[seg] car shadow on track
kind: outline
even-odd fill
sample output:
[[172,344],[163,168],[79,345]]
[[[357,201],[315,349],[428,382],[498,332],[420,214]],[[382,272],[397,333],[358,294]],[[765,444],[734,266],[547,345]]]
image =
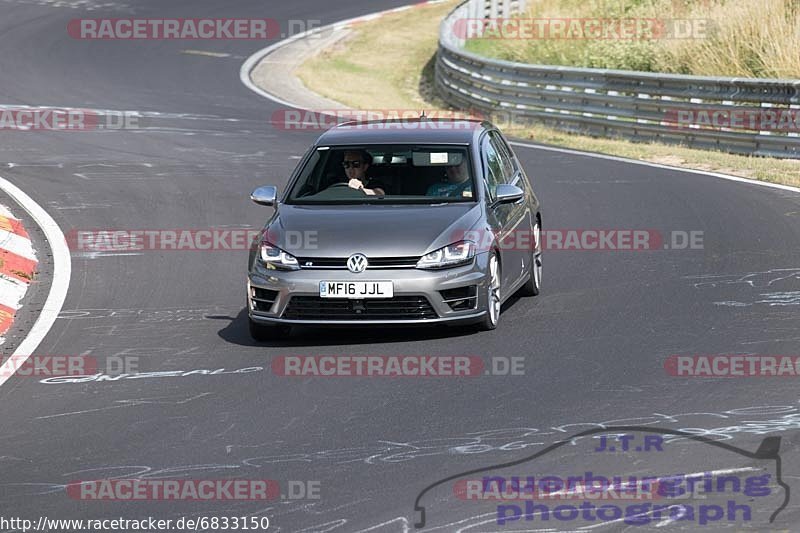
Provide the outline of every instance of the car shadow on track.
[[[229,323],[217,332],[220,337],[227,342],[243,346],[296,347],[371,344],[432,340],[475,335],[479,333],[475,326],[419,326],[415,327],[397,326],[364,326],[319,328],[303,326],[294,327],[289,337],[266,342],[256,342],[249,336],[247,309],[243,308],[235,317],[223,315],[207,315],[206,319],[228,321]],[[502,306],[502,312],[506,311],[519,300],[519,296],[513,296]],[[500,327],[504,327],[502,321]]]

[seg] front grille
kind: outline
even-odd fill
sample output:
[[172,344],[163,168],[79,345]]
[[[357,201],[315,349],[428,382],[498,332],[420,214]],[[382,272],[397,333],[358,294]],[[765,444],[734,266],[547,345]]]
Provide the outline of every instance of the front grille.
[[453,311],[458,311],[477,308],[477,286],[474,285],[462,287],[440,291],[441,296]]
[[[367,258],[368,262],[367,270],[372,269],[401,268],[415,268],[420,256],[407,256],[405,257],[381,257]],[[347,258],[313,257],[296,257],[301,269],[347,269]]]
[[410,257],[369,258],[368,260],[369,267],[376,268],[414,268],[421,257],[408,256]]
[[310,257],[297,257],[298,263],[302,269],[313,268],[346,268],[346,259],[338,258]]
[[377,300],[356,300],[323,298],[316,296],[294,296],[290,300],[282,318],[296,320],[417,320],[438,318],[430,303],[424,296],[403,296]]
[[269,312],[278,295],[278,291],[252,287],[251,290],[251,296],[253,307],[256,311]]

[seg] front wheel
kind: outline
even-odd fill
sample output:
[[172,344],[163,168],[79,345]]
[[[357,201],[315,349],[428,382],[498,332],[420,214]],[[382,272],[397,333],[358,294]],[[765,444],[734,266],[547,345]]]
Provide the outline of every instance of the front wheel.
[[489,259],[486,286],[487,311],[482,321],[479,325],[480,329],[486,331],[496,329],[499,322],[501,305],[500,286],[500,265],[496,254],[493,252]]
[[256,322],[249,318],[249,332],[252,339],[258,342],[264,342],[272,340],[283,339],[287,338],[290,334],[291,330],[291,326],[281,325],[269,325]]
[[533,231],[535,246],[531,259],[531,272],[528,281],[521,287],[520,292],[523,296],[535,296],[539,294],[541,289],[542,271],[542,249],[540,237],[541,231],[538,221],[534,226]]

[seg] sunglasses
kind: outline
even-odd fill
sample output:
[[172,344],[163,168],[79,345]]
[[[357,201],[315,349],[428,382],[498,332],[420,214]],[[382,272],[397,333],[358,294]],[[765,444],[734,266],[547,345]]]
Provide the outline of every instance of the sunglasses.
[[348,161],[346,160],[342,162],[342,166],[346,169],[351,167],[356,169],[361,167],[362,163],[361,161]]

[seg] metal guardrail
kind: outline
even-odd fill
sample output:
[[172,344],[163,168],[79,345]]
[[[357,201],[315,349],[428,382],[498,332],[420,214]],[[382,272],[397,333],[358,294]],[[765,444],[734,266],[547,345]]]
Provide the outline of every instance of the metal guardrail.
[[[501,114],[514,120],[529,119],[562,129],[603,137],[621,137],[637,141],[656,141],[751,155],[790,158],[800,158],[800,80],[706,77],[616,70],[523,64],[483,57],[464,50],[463,19],[488,18],[486,14],[499,11],[486,9],[487,0],[468,0],[452,11],[441,23],[435,77],[437,91],[453,106],[495,116]],[[715,112],[734,120],[725,123],[734,127],[714,127],[697,121],[697,117],[713,117]],[[512,13],[506,9],[500,17],[507,17]]]

